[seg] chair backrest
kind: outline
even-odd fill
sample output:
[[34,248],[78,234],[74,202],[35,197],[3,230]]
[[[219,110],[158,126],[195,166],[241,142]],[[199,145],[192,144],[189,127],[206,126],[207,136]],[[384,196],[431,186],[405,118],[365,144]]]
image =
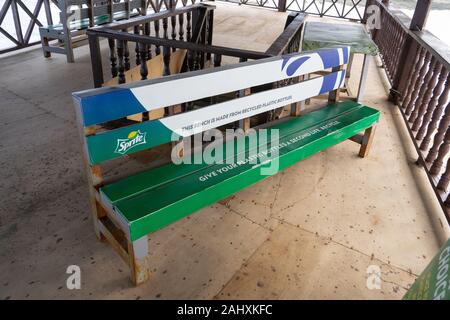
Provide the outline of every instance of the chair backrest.
[[[100,17],[104,15],[105,19],[96,20],[97,22],[104,23],[112,22],[118,18],[120,19],[129,18],[131,13],[138,10],[142,11],[142,14],[146,9],[146,0],[121,0],[119,3],[112,0],[59,0],[59,4],[61,12],[60,17],[61,21],[77,21],[89,18],[90,26],[96,25],[96,21],[95,17]],[[121,15],[113,15],[116,13],[121,13]]]
[[[83,130],[88,161],[92,165],[167,143],[177,138],[187,137],[211,129],[220,127],[233,122],[330,92],[335,92],[343,86],[345,77],[345,66],[348,62],[350,50],[347,46],[302,53],[297,53],[215,68],[186,73],[111,87],[94,89],[73,94],[79,123]],[[225,102],[213,103],[207,106],[154,120],[146,121],[108,130],[104,125],[109,122],[134,114],[143,113],[169,106],[176,106],[201,99],[213,97],[210,101],[214,101],[215,96],[244,89],[249,94]],[[281,81],[289,79],[299,80],[302,76],[332,68],[330,73],[322,75],[285,86],[277,86]],[[275,84],[270,89],[252,94],[246,89],[271,83]],[[102,126],[102,133],[91,129]]]

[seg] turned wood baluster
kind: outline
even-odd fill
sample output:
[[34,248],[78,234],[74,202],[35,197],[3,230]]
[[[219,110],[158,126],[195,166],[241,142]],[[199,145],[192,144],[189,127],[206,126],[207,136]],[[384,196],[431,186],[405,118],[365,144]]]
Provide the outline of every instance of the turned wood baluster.
[[200,68],[200,53],[197,51],[193,51],[193,55],[192,53],[193,58],[193,62],[192,66],[193,70],[199,70]]
[[221,54],[214,54],[214,67],[218,67],[221,66],[221,62],[222,56]]
[[[433,114],[431,122],[428,128],[427,133],[420,146],[420,149],[424,151],[428,150],[429,145],[431,141],[432,136],[435,131],[439,121],[441,119],[443,110],[448,99],[450,91],[450,74],[447,70],[448,74],[444,90],[439,99],[438,105]],[[436,140],[437,139],[442,139],[443,137],[438,135],[441,134],[442,136],[443,129],[440,133],[438,129],[438,132],[435,137],[435,141],[439,145],[443,140]],[[436,154],[431,154],[433,155],[429,155],[431,162],[435,159]],[[445,115],[441,122],[445,120],[446,116]]]
[[163,20],[163,36],[166,40],[168,37],[168,20],[169,19],[165,18]]
[[384,26],[387,26],[388,25],[387,20],[387,16],[388,15],[384,14],[382,16],[382,21],[381,26],[383,26],[377,33],[378,37],[377,38],[382,48],[383,56],[386,51],[386,39],[387,39],[386,35],[387,31],[386,33],[387,28]]
[[[136,41],[135,47],[136,65],[140,65],[141,62],[140,57],[139,43],[137,42]],[[139,35],[140,33],[140,27],[141,26],[138,25],[134,26],[134,33],[135,35]]]
[[392,68],[392,63],[393,49],[395,45],[395,44],[392,38],[392,24],[390,19],[389,18],[388,23],[386,26],[387,30],[386,29],[387,34],[386,41],[387,44],[386,49],[386,54],[384,57],[386,61],[386,66],[390,76],[392,76],[391,72]]
[[191,12],[187,12],[186,15],[186,20],[187,20],[186,24],[187,40],[188,41],[192,40],[191,39],[191,31],[192,27],[191,22]]
[[430,171],[431,174],[436,175],[441,171],[444,161],[450,149],[450,127],[447,127],[447,130],[444,136],[443,141],[439,149],[438,155],[431,168]]
[[115,49],[115,40],[109,38],[108,41],[110,52],[111,69],[111,73],[113,78],[116,77],[118,72],[117,67],[117,59]]
[[170,60],[171,52],[170,47],[166,46],[163,46],[163,52],[164,70],[164,76],[170,75]]
[[[444,136],[443,142],[439,149],[439,152],[437,158],[430,169],[430,173],[433,175],[438,175],[442,169],[443,164],[450,150],[450,127],[448,127],[446,132]],[[450,173],[447,172],[450,168],[447,166],[446,172],[443,175],[440,180],[441,180],[438,185],[441,185],[441,188],[445,189],[446,188],[448,184],[448,180],[450,176]]]
[[[155,36],[155,37],[159,38],[160,32],[160,25],[159,20],[155,20],[154,22]],[[156,55],[159,55],[161,52],[160,46],[158,45],[156,45],[155,51]]]
[[[430,66],[429,72],[431,72],[432,76],[429,82],[426,82],[421,90],[424,94],[418,102],[417,105],[418,112],[416,117],[413,121],[412,130],[417,131],[420,127],[422,122],[422,118],[423,118],[427,109],[431,108],[430,101],[432,96],[435,91],[438,80],[442,67],[442,65],[436,62],[436,60],[432,62],[432,69]],[[416,137],[418,140],[417,136]]]
[[418,97],[419,91],[421,87],[423,81],[428,68],[431,57],[431,53],[427,52],[424,59],[424,62],[420,70],[419,75],[414,85],[414,89],[413,89],[411,98],[406,108],[405,113],[406,115],[410,115],[413,110],[416,101]]
[[125,72],[124,57],[124,44],[123,40],[118,40],[117,43],[118,64],[118,80],[119,84],[125,83],[126,81],[125,75],[124,70]]
[[178,16],[179,22],[179,40],[182,41],[183,41],[184,37],[184,15],[183,13]]
[[[171,36],[173,40],[176,40],[176,34],[177,36],[176,29],[176,16],[174,15],[172,16],[171,17]],[[173,46],[172,51],[175,51],[176,48],[174,47]]]
[[148,75],[147,58],[148,49],[147,51],[147,45],[142,43],[139,43],[139,49],[142,61],[141,65],[140,66],[140,70],[141,80],[146,80]]
[[[432,162],[436,163],[435,159],[439,156],[439,152],[441,144],[443,141],[448,128],[449,128],[450,124],[450,104],[449,102],[446,108],[444,116],[441,120],[439,124],[438,130],[434,137],[433,145],[428,154],[426,160],[427,162],[432,163]],[[438,169],[439,164],[436,164],[436,169]],[[438,171],[439,173],[440,167]]]
[[124,66],[126,71],[130,70],[130,60],[129,56],[130,56],[128,45],[128,41],[124,41]]
[[401,106],[404,109],[411,98],[411,96],[414,84],[418,76],[418,72],[415,72],[420,66],[423,60],[425,53],[425,51],[423,47],[421,47],[417,49],[417,50],[413,66],[410,70],[410,72],[407,79],[408,79],[408,83],[403,99]]
[[[446,191],[448,186],[450,182],[450,157],[447,161],[446,169],[444,173],[442,175],[437,186],[438,189]],[[447,200],[448,202],[448,199]]]
[[394,29],[393,24],[391,19],[389,19],[388,30],[389,37],[387,38],[391,41],[389,41],[388,49],[386,57],[388,61],[388,70],[391,77],[393,76],[392,72],[393,66],[393,58],[395,54],[395,49],[397,45],[395,41],[394,34]]
[[399,69],[400,64],[399,61],[402,54],[402,51],[404,47],[405,39],[404,35],[400,26],[398,26],[398,37],[397,52],[396,56],[394,60],[394,67],[395,65],[394,72],[394,76],[396,76]]
[[[433,91],[433,96],[428,105],[427,111],[423,119],[423,122],[420,128],[416,137],[417,140],[423,140],[426,132],[427,133],[431,123],[430,122],[436,110],[439,105],[439,101],[441,100],[443,95],[446,95],[444,85],[446,82],[448,74],[448,70],[442,69],[439,76],[439,82],[435,87]],[[439,116],[441,116],[443,108],[444,102],[441,109],[440,107],[440,112]],[[422,143],[421,146],[422,148]]]
[[[150,23],[145,23],[144,26],[144,33],[146,36],[150,36],[151,31],[150,28]],[[147,61],[149,58],[150,60],[152,56],[151,49],[151,45],[147,45]]]
[[394,54],[392,57],[392,76],[395,77],[397,66],[396,61],[400,54],[401,44],[401,40],[399,31],[397,25],[394,25],[393,28],[393,41],[394,39],[393,50]]
[[398,25],[394,22],[393,23],[393,39],[394,41],[393,46],[393,50],[394,54],[392,57],[392,74],[394,78],[395,76],[397,67],[397,63],[396,62],[398,58],[400,55],[401,47],[402,49],[401,42],[401,36]]

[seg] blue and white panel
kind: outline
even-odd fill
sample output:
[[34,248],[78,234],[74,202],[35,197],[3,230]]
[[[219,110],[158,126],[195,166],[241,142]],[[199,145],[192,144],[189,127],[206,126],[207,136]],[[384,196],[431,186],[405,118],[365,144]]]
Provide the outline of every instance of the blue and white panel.
[[[268,58],[241,64],[235,67],[214,68],[209,72],[198,75],[186,74],[173,79],[169,77],[164,81],[145,83],[138,83],[132,88],[125,88],[120,86],[107,89],[96,89],[79,94],[75,93],[74,97],[81,100],[83,124],[87,126],[106,122],[130,115],[179,104],[225,93],[291,78],[347,64],[349,57],[349,47],[318,50],[313,52],[293,54],[276,58]],[[328,88],[334,87],[333,80],[329,79],[326,84]],[[336,78],[334,84],[343,81]]]
[[266,91],[199,109],[156,120],[163,124],[166,128],[180,136],[186,137],[198,133],[249,117],[297,102],[305,100],[336,89],[342,87],[345,71],[340,71],[321,77],[316,78],[296,84]]

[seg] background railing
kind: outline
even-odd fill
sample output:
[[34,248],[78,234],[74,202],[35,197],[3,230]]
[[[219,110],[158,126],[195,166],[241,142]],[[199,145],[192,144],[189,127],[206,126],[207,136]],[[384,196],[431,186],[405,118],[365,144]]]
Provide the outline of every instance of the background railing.
[[[89,40],[94,86],[98,87],[119,84],[147,79],[152,70],[163,70],[158,76],[166,76],[171,74],[171,54],[186,50],[186,55],[182,57],[179,72],[183,72],[218,67],[223,64],[232,64],[295,52],[299,52],[301,36],[305,15],[291,13],[287,18],[284,30],[275,40],[266,52],[262,52],[212,45],[213,14],[215,6],[202,3],[134,18],[88,29],[87,33]],[[252,118],[252,123],[256,125],[275,120],[280,116],[282,108]],[[215,103],[226,100],[235,95],[241,96],[245,93],[240,91],[213,98]],[[108,38],[109,52],[100,49],[100,38]],[[110,66],[110,75],[104,75],[103,71],[104,59],[106,55]],[[275,84],[278,88],[299,80],[298,78]],[[250,92],[256,92],[266,88],[261,87],[249,88]],[[181,110],[187,110],[194,105],[182,105]],[[156,64],[151,64],[152,56],[156,60]],[[168,115],[171,111],[167,109],[163,114]],[[148,114],[148,118],[155,117]],[[110,77],[113,79],[104,81]]]
[[[51,25],[55,23],[59,23],[60,5],[61,0],[4,0],[3,4],[0,8],[0,38],[0,54],[7,52],[16,50],[39,43],[39,35],[37,31],[37,27],[45,25]],[[367,0],[217,0],[220,1],[276,9],[283,12],[288,11],[305,13],[322,16],[340,18],[358,21],[363,20],[364,7]],[[172,8],[178,8],[197,3],[203,0],[148,0],[148,13],[159,12]],[[127,0],[112,0],[115,2],[125,1]]]
[[105,75],[103,71],[105,52],[100,50],[100,39],[104,38],[108,39],[109,47],[108,57],[110,68],[110,74],[113,78],[118,77],[118,84],[126,82],[125,72],[136,66],[140,66],[141,80],[146,80],[149,72],[146,64],[142,63],[162,53],[164,57],[164,75],[170,75],[170,65],[171,53],[179,49],[188,50],[181,72],[203,69],[207,67],[216,67],[221,65],[224,59],[226,63],[236,63],[299,51],[301,35],[305,16],[298,14],[290,14],[286,20],[285,29],[273,43],[266,52],[261,52],[213,45],[212,41],[213,25],[213,12],[214,6],[203,4],[197,4],[134,18],[89,29],[87,32],[89,39],[94,86],[99,87],[104,84],[109,75]]
[[[162,53],[164,66],[164,75],[170,75],[170,65],[171,53],[178,49],[187,49],[187,59],[183,69],[192,70],[202,69],[207,61],[211,61],[211,53],[198,50],[212,42],[213,14],[214,6],[196,4],[190,6],[169,10],[165,10],[144,16],[129,19],[90,29],[87,32],[89,42],[94,83],[95,87],[103,86],[104,78],[102,63],[102,56],[99,42],[100,38],[108,38],[110,67],[112,77],[118,77],[118,84],[126,83],[125,72],[129,70],[134,66],[140,66],[141,80],[147,79],[148,72],[146,63],[142,63]],[[132,48],[130,57],[130,47]]]
[[399,105],[402,114],[410,135],[419,155],[418,163],[423,165],[432,186],[449,222],[450,194],[448,189],[450,182],[450,103],[449,99],[450,87],[450,48],[427,31],[415,31],[414,19],[410,19],[402,13],[377,0],[371,0],[369,5],[375,5],[380,9],[381,23],[381,28],[372,30],[372,36],[379,48],[381,58],[389,80],[392,86],[390,99]]
[[246,5],[277,9],[282,12],[286,11],[290,11],[322,16],[347,19],[357,21],[363,20],[364,10],[366,4],[366,0],[218,0],[222,1],[241,4],[242,5]]
[[[38,27],[60,23],[60,16],[62,5],[64,0],[0,0],[0,54],[24,48],[36,44],[40,42]],[[164,11],[171,8],[187,6],[204,0],[147,0],[148,4],[148,13]],[[125,2],[128,0],[110,0],[116,3]],[[85,9],[89,8],[87,4],[82,5]]]
[[59,17],[54,17],[55,12],[59,14],[58,4],[58,0],[2,0],[3,3],[0,9],[0,37],[4,38],[0,40],[0,54],[7,52],[17,50],[40,42],[38,33],[34,34],[32,33],[37,30],[36,26],[51,25],[56,19],[55,23],[59,21]]

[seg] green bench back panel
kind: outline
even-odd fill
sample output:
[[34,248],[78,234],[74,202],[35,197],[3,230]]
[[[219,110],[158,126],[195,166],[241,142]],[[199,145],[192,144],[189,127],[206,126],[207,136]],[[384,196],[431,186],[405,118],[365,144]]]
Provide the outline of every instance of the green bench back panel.
[[[89,27],[89,10],[87,7],[88,1],[86,0],[74,1],[72,0],[60,1],[61,11],[67,10],[67,15],[62,12],[60,14],[60,18],[63,22],[65,14],[70,22],[67,29],[71,30],[84,29]],[[113,12],[113,20],[119,20],[127,18],[127,14],[129,13],[130,17],[136,16],[140,13],[136,10],[143,8],[145,4],[144,0],[130,0],[128,10],[126,2],[114,3],[112,8]],[[93,6],[94,26],[95,26],[111,22],[108,4],[98,4]],[[63,29],[63,24],[53,24],[45,28],[57,30]],[[79,9],[78,5],[83,5],[83,7]]]
[[[173,222],[267,177],[260,174],[261,165],[256,165],[244,160],[241,164],[183,165],[177,167],[173,164],[167,165],[155,171],[151,171],[125,179],[115,184],[102,188],[101,192],[106,199],[110,199],[112,205],[128,222],[132,241]],[[376,110],[350,102],[323,109],[272,127],[279,130],[279,171],[309,156],[345,140],[371,126],[378,120],[380,113]],[[163,176],[164,171],[170,174]],[[252,150],[246,149],[247,154]],[[263,165],[268,166],[272,161]]]

